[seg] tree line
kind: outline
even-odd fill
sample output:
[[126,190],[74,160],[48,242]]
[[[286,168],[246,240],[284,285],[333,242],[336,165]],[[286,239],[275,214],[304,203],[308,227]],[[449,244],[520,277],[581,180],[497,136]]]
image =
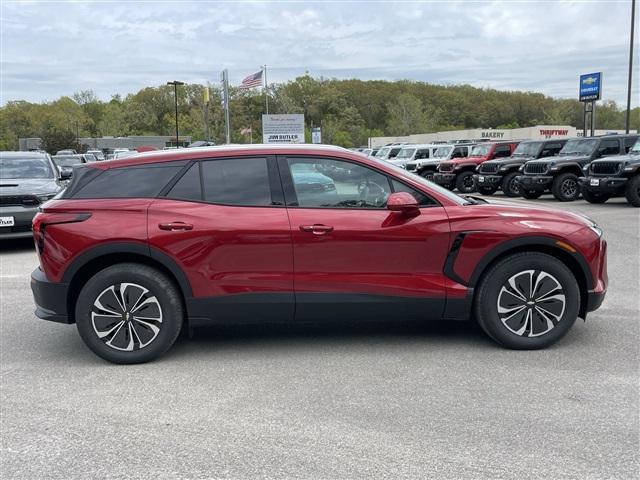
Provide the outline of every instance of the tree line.
[[[349,147],[365,145],[370,136],[394,136],[471,128],[516,128],[543,124],[583,126],[583,106],[578,100],[553,98],[539,93],[478,88],[467,85],[447,86],[411,81],[373,81],[326,79],[305,75],[285,83],[271,85],[269,89],[269,113],[304,113],[308,142],[313,127],[321,127],[323,142]],[[90,136],[169,135],[175,134],[174,94],[171,86],[163,85],[156,87],[148,87],[124,97],[114,94],[109,101],[102,101],[91,91],[83,91],[45,103],[32,103],[22,100],[10,101],[0,108],[0,150],[18,150],[18,137],[41,137],[47,151],[75,142],[75,138]],[[204,89],[209,88],[208,129],[210,140],[224,144],[224,115],[219,87],[196,84],[188,84],[178,88],[178,117],[181,135],[189,135],[195,140],[205,139]],[[261,116],[266,109],[263,89],[244,90],[230,87],[231,135],[233,143],[261,142]],[[602,101],[597,106],[596,129],[624,129],[625,111],[613,101]],[[634,108],[631,117],[631,129],[640,129],[640,108]],[[252,138],[240,131],[251,128]]]

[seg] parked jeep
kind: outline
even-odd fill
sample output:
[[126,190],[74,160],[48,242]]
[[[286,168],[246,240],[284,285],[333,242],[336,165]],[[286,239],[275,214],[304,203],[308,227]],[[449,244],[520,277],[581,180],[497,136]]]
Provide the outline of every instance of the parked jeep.
[[469,143],[465,144],[457,144],[453,145],[443,144],[432,144],[429,148],[430,156],[421,158],[417,157],[405,165],[406,170],[419,175],[431,181],[441,162],[457,158],[466,158],[469,154],[475,144]]
[[511,157],[488,161],[483,163],[477,167],[477,174],[473,176],[476,186],[477,191],[484,195],[492,195],[500,188],[506,196],[513,197],[519,197],[521,194],[519,185],[515,178],[518,176],[518,169],[526,162],[533,159],[554,156],[558,154],[566,142],[566,139],[555,140],[534,140],[521,142],[516,148]]
[[583,168],[592,161],[599,158],[626,154],[638,137],[637,133],[632,135],[610,135],[595,137],[572,139],[568,141],[557,156],[528,161],[520,168],[523,174],[516,177],[524,197],[531,199],[537,198],[550,189],[556,199],[560,201],[573,201],[579,198],[580,192],[578,178],[583,176]]
[[635,207],[640,207],[640,138],[626,155],[615,159],[606,158],[593,161],[584,169],[585,176],[578,179],[584,199],[591,203],[603,203],[613,196],[625,196],[628,202]]
[[509,141],[507,142],[487,142],[474,146],[467,158],[460,158],[445,162],[441,162],[438,168],[438,173],[434,173],[434,182],[451,190],[457,188],[460,193],[470,193],[475,191],[476,187],[473,176],[477,167],[482,163],[497,158],[511,157],[519,142],[517,141]]

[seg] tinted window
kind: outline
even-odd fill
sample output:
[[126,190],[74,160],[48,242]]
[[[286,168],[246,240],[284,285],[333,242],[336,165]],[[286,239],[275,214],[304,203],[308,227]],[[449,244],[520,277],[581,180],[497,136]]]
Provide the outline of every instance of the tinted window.
[[169,166],[161,165],[162,164],[131,167],[115,168],[104,171],[74,194],[72,198],[94,198],[155,197],[180,170],[182,166],[174,164]]
[[415,158],[418,159],[425,159],[429,158],[429,149],[419,149],[417,153]]
[[494,158],[496,158],[509,157],[511,154],[511,150],[510,146],[506,145],[502,145],[504,146],[497,146],[494,153]]
[[543,149],[540,154],[540,157],[554,156],[558,154],[562,148],[563,147],[563,143],[549,143],[544,145]]
[[200,178],[199,163],[194,163],[171,189],[167,196],[171,198],[189,200],[202,200],[202,195]]
[[289,158],[288,161],[299,206],[304,207],[351,208],[384,208],[390,192],[389,182],[386,176],[368,168],[354,163],[328,159],[311,159]]
[[434,200],[422,193],[409,186],[394,179],[391,179],[394,193],[397,192],[406,192],[412,194],[417,201],[420,206],[436,205],[436,203]]
[[268,174],[267,161],[264,157],[253,159],[230,159],[206,161],[202,163],[202,170],[205,198],[208,202],[232,205],[257,206],[265,206],[272,205],[272,201]]
[[617,139],[609,139],[607,140],[603,140],[600,145],[598,150],[600,154],[604,156],[607,155],[615,155],[620,153],[619,140]]

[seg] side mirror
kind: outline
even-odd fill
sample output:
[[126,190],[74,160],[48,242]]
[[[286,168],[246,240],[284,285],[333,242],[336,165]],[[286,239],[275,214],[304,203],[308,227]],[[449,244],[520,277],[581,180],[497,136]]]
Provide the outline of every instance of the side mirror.
[[60,180],[69,180],[73,175],[73,169],[68,167],[63,167],[60,172]]
[[415,215],[419,214],[419,206],[417,201],[414,196],[407,192],[397,192],[392,194],[388,197],[387,204],[387,209],[396,212],[400,212],[405,215]]

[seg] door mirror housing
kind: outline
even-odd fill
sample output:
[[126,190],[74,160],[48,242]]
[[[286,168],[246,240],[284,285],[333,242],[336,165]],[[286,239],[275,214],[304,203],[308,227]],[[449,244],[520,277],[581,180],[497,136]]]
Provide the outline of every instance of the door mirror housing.
[[60,171],[60,180],[66,180],[70,179],[73,175],[73,169],[68,167],[63,167]]
[[415,215],[419,214],[419,204],[413,195],[407,192],[397,192],[392,194],[388,197],[387,204],[387,209],[395,212],[399,212],[405,215]]

